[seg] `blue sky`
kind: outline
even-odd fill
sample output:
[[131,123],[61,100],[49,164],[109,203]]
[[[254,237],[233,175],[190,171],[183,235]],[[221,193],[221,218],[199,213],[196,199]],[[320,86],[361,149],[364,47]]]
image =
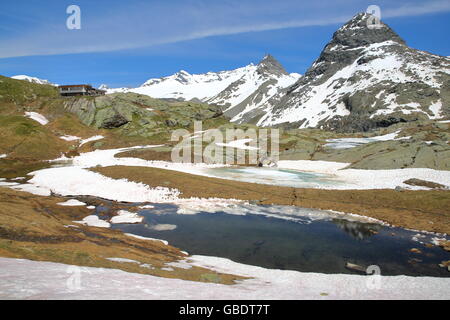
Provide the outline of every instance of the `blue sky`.
[[[382,20],[390,25],[412,47],[442,55],[450,56],[450,0],[371,0],[334,0],[330,1],[272,0],[158,0],[97,1],[55,0],[16,0],[0,2],[0,74],[8,76],[25,74],[45,79],[61,84],[78,83],[107,84],[111,87],[128,86],[138,86],[149,78],[165,76],[183,69],[193,73],[227,70],[258,62],[266,53],[271,53],[291,72],[304,73],[330,39],[334,31],[358,12],[365,11],[369,5],[376,4],[381,8]],[[81,7],[81,30],[70,30],[66,28],[67,8],[71,3]]]

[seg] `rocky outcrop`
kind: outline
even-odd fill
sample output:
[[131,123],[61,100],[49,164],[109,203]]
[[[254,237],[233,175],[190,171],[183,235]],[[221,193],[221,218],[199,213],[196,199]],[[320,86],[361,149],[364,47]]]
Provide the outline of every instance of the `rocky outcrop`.
[[191,126],[195,120],[201,121],[211,119],[220,118],[223,114],[221,107],[217,106],[190,102],[169,102],[151,98],[147,96],[134,93],[116,93],[104,96],[94,97],[79,97],[67,98],[63,100],[64,108],[67,111],[76,114],[81,121],[86,125],[101,129],[112,129],[119,128],[127,135],[136,135],[146,137],[156,134],[162,130],[164,131],[171,130],[178,127],[187,128]]
[[131,121],[133,117],[133,114],[142,114],[142,110],[131,102],[116,96],[99,96],[101,97],[89,98],[82,97],[78,98],[68,99],[64,101],[64,109],[77,115],[84,124],[98,128],[103,128],[110,129],[119,127]]

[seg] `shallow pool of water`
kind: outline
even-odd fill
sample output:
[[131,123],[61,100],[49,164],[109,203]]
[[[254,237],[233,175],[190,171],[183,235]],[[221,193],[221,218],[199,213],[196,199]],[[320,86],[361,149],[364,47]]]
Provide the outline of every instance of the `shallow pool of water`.
[[[347,262],[366,267],[370,265],[379,265],[382,275],[442,276],[449,277],[450,273],[437,265],[445,260],[449,260],[450,255],[439,247],[429,247],[411,239],[417,232],[384,226],[380,224],[354,221],[333,217],[318,220],[305,217],[289,220],[282,216],[278,217],[255,214],[235,215],[221,212],[215,213],[200,213],[193,215],[176,214],[177,206],[156,204],[154,209],[139,211],[146,218],[142,224],[112,225],[113,228],[142,236],[168,240],[170,244],[192,254],[225,257],[237,262],[269,268],[327,273],[356,273],[346,268]],[[159,230],[158,225],[171,225],[170,229]],[[409,252],[413,248],[418,248],[422,253]]]

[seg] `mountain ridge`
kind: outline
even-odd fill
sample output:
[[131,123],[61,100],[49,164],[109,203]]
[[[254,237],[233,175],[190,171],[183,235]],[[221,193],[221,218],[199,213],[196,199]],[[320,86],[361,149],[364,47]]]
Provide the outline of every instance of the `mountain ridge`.
[[33,83],[42,84],[46,84],[55,86],[59,86],[56,84],[52,83],[47,80],[38,78],[39,77],[34,77],[26,75],[14,75],[16,76],[11,76],[12,79],[18,80],[22,80],[27,81]]
[[[269,82],[278,89],[289,86],[302,76],[297,73],[287,73],[283,66],[271,55],[267,54],[257,65],[251,63],[246,66],[231,70],[198,74],[191,74],[185,70],[181,70],[172,75],[159,78],[153,78],[146,81],[139,87],[135,88],[126,88],[108,89],[108,93],[125,92],[131,92],[148,95],[155,98],[184,100],[188,101],[191,100],[220,105],[227,110],[239,104],[260,89],[267,94],[266,86]],[[272,94],[277,93],[272,90]]]
[[255,124],[265,126],[281,126],[291,128],[299,128],[314,127],[345,131],[364,131],[398,122],[410,121],[422,118],[436,119],[449,115],[450,59],[408,47],[403,39],[388,26],[381,21],[379,29],[371,29],[367,27],[371,14],[359,13],[335,32],[332,38],[302,78],[287,90],[274,96],[263,106],[265,113]]

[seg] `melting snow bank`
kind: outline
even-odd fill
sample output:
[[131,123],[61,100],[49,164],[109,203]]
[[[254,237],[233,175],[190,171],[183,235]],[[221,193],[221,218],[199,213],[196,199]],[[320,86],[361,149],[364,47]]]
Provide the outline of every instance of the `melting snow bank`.
[[104,136],[98,135],[85,139],[81,140],[79,146],[81,146],[89,142],[100,140],[104,138]]
[[81,278],[80,288],[72,288],[70,280],[74,273],[69,271],[80,267],[57,263],[5,258],[0,258],[0,267],[3,281],[0,281],[0,299],[100,299],[115,299],[119,298],[124,299],[227,299],[231,300],[280,299],[439,299],[446,300],[450,299],[450,278],[394,276],[382,276],[378,278],[374,276],[346,275],[339,274],[333,275],[267,269],[235,263],[227,259],[201,256],[192,256],[188,264],[206,267],[223,272],[253,277],[253,279],[244,280],[235,285],[226,285],[179,280],[125,272],[120,270],[86,267],[80,268]]
[[66,141],[72,141],[81,140],[81,138],[76,136],[64,135],[65,136],[60,136],[59,138]]
[[158,241],[164,243],[162,244],[168,245],[168,241],[159,239],[145,237],[129,233],[125,233],[125,235],[136,238],[142,240]]
[[25,116],[40,123],[41,125],[45,125],[49,122],[47,118],[46,118],[42,115],[38,113],[34,112],[25,112]]
[[2,158],[6,158],[7,156],[7,154],[0,154],[0,160]]
[[373,142],[383,141],[396,140],[405,140],[411,138],[407,137],[396,138],[400,132],[400,129],[398,131],[380,136],[376,136],[368,138],[350,138],[328,139],[325,147],[329,147],[335,149],[346,149]]
[[110,220],[111,223],[118,224],[129,224],[138,223],[142,222],[143,218],[136,213],[125,211],[127,210],[122,210],[118,211],[116,216],[112,217]]
[[151,188],[145,184],[132,182],[125,179],[117,180],[77,167],[60,167],[40,170],[32,173],[33,178],[28,181],[29,184],[16,186],[17,189],[48,196],[53,192],[64,196],[75,195],[89,195],[116,201],[133,202],[168,202],[176,200],[179,193],[179,191],[162,187]]
[[234,204],[240,202],[239,200],[209,199],[194,198],[190,199],[179,199],[180,192],[176,189],[170,189],[166,187],[160,187],[152,188],[145,184],[133,182],[126,179],[112,179],[86,169],[98,166],[117,166],[115,165],[153,167],[200,174],[204,168],[214,167],[218,165],[172,163],[161,161],[148,161],[136,158],[114,158],[115,154],[129,150],[156,147],[158,146],[137,146],[137,147],[106,150],[98,150],[80,155],[73,159],[61,158],[53,162],[65,162],[65,166],[44,169],[29,173],[34,177],[25,184],[15,184],[10,186],[16,189],[39,195],[50,196],[52,192],[64,196],[93,196],[115,201],[151,203],[180,203],[187,214],[192,206],[205,208],[216,207],[225,207],[229,204]]
[[242,139],[238,140],[232,141],[228,143],[216,143],[217,146],[229,147],[234,148],[246,150],[257,150],[260,148],[247,145],[249,143],[254,140],[252,139]]
[[75,199],[71,199],[69,200],[65,201],[67,202],[62,202],[56,204],[63,206],[86,206],[86,203],[84,203]]
[[278,162],[278,168],[297,170],[318,173],[330,174],[334,175],[336,179],[342,182],[341,184],[320,186],[321,188],[332,189],[393,189],[398,186],[409,189],[416,190],[423,190],[428,188],[404,184],[403,181],[414,178],[435,182],[450,187],[450,171],[430,169],[426,168],[410,168],[400,169],[378,170],[352,169],[343,169],[351,163],[345,163],[325,161],[301,160],[283,160]]
[[110,223],[107,222],[98,218],[99,217],[95,215],[91,215],[86,217],[81,221],[75,221],[73,222],[89,226],[106,228],[110,228]]
[[[62,158],[54,161],[64,161],[64,166],[44,169],[29,173],[34,177],[25,184],[10,184],[9,186],[16,189],[40,195],[49,196],[52,192],[65,196],[77,196],[88,195],[116,201],[151,203],[175,203],[181,206],[180,213],[186,213],[193,212],[194,208],[202,210],[199,206],[208,208],[226,207],[241,201],[236,200],[212,199],[179,199],[180,190],[163,187],[152,188],[147,185],[130,181],[126,179],[112,179],[86,169],[98,166],[136,166],[160,168],[205,176],[213,176],[211,169],[222,166],[218,165],[173,163],[161,161],[149,161],[136,158],[115,158],[117,153],[135,149],[149,148],[154,146],[137,146],[137,147],[106,150],[98,150],[80,155],[72,159]],[[424,187],[404,185],[403,181],[414,178],[436,182],[450,187],[450,171],[442,171],[430,169],[416,168],[385,170],[373,170],[343,169],[350,164],[324,161],[298,160],[292,161],[279,161],[278,166],[282,169],[289,169],[329,175],[329,181],[336,180],[336,184],[330,183],[315,186],[319,188],[334,189],[369,189],[394,188],[398,186],[411,189],[424,189]],[[274,184],[274,172],[266,180],[262,169],[260,179],[261,183]],[[245,175],[222,176],[227,179],[245,181]],[[257,170],[251,175],[258,175]]]

